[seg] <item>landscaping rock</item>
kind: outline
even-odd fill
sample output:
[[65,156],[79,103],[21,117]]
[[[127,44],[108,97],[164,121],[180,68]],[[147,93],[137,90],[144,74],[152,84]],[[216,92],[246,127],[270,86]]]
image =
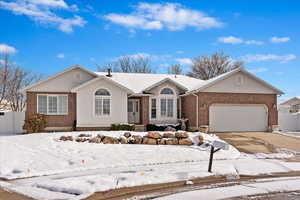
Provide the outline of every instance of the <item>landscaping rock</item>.
[[102,142],[102,138],[97,136],[92,138],[88,141],[91,143],[101,143]]
[[205,140],[203,136],[201,135],[198,136],[199,144],[203,144]]
[[60,140],[65,141],[73,141],[73,137],[71,136],[62,136],[61,135]]
[[89,140],[90,139],[84,138],[80,137],[82,138],[76,138],[76,142],[85,142]]
[[130,132],[126,132],[125,131],[124,136],[127,138],[131,137],[131,133]]
[[78,135],[78,137],[91,137],[93,135],[89,134],[82,134]]
[[126,137],[120,137],[119,140],[120,143],[123,144],[128,144],[128,141]]
[[163,136],[163,138],[175,138],[175,134],[171,133],[164,133]]
[[156,139],[160,139],[163,137],[157,132],[149,132],[146,136],[146,137]]
[[143,140],[142,136],[138,135],[134,135],[130,138],[132,138],[131,141],[132,144],[141,144]]
[[179,139],[179,143],[178,141],[179,145],[193,145],[193,144],[192,140],[188,138],[183,138],[185,139]]
[[102,144],[118,144],[119,142],[118,138],[107,136],[105,136],[102,142],[104,143]]
[[154,145],[156,145],[157,144],[157,140],[152,138],[147,137],[143,137],[143,144]]
[[164,139],[159,139],[158,141],[157,139],[157,144],[160,145],[165,145],[166,144],[166,140]]
[[164,130],[166,131],[170,131],[175,132],[177,130],[174,128],[169,126]]
[[165,140],[166,145],[177,145],[178,143],[178,139],[176,138],[172,139]]
[[184,132],[177,132],[176,134],[175,132],[175,137],[178,138],[188,138],[189,137],[188,133]]

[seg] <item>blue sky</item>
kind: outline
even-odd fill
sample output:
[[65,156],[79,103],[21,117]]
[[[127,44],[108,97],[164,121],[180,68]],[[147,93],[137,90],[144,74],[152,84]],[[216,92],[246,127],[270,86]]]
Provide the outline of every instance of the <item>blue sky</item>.
[[299,95],[300,65],[300,1],[295,0],[277,1],[234,0],[222,1],[218,0],[196,1],[123,1],[114,0],[106,1],[86,0],[82,1],[62,0],[0,0],[0,52],[10,52],[13,61],[34,72],[40,72],[47,76],[63,70],[75,64],[79,64],[91,70],[96,70],[96,64],[105,64],[120,56],[139,54],[151,58],[152,64],[157,73],[166,73],[170,64],[179,63],[183,64],[186,72],[189,68],[190,59],[196,56],[207,55],[221,50],[235,60],[245,60],[247,69],[287,93],[281,99]]

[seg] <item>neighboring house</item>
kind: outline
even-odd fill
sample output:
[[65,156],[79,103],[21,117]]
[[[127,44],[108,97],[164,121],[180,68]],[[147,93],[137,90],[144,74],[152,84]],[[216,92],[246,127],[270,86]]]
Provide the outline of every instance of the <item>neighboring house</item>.
[[210,131],[222,132],[227,131],[265,131],[270,130],[278,124],[277,107],[277,95],[284,93],[274,87],[241,68],[232,71],[206,81],[201,80],[182,75],[158,74],[122,73],[92,72],[79,66],[75,66],[23,89],[27,96],[27,102],[26,119],[30,114],[39,113],[47,115],[49,130],[69,129],[76,126],[76,130],[94,130],[106,128],[115,123],[133,123],[139,125],[144,125],[149,123],[162,124],[177,123],[179,118],[189,118],[189,129],[196,130],[202,127],[209,127]]
[[284,107],[289,110],[290,113],[299,113],[300,111],[300,96],[296,97],[294,97],[287,100],[280,104],[280,106]]

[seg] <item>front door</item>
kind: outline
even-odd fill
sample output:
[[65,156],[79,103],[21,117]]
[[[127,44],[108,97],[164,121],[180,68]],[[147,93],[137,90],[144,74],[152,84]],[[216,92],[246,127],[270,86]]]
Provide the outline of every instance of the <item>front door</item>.
[[140,103],[139,99],[129,99],[128,102],[128,122],[133,124],[137,124],[140,123],[140,114],[139,109],[140,111],[139,104]]

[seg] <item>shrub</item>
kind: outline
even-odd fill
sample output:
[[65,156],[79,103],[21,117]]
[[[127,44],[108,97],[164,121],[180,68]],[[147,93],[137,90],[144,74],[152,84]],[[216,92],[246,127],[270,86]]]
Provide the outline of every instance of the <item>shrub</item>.
[[111,130],[119,131],[121,130],[134,131],[135,129],[135,125],[129,124],[111,124]]
[[28,132],[26,133],[35,133],[42,132],[45,128],[47,125],[47,120],[45,115],[41,114],[32,114],[34,115],[30,115],[25,121],[23,128],[24,129]]
[[166,131],[164,130],[168,127],[171,127],[176,129],[176,131],[181,130],[181,126],[180,124],[172,125],[159,125],[151,124],[147,124],[146,127],[146,131]]

